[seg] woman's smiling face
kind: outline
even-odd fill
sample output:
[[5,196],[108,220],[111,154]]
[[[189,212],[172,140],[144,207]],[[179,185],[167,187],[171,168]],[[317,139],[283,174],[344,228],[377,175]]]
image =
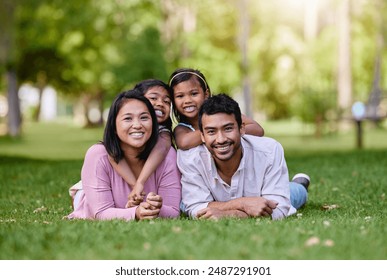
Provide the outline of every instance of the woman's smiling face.
[[135,149],[141,151],[144,149],[147,142],[150,138],[152,134],[152,118],[150,113],[145,103],[139,100],[133,99],[128,99],[122,106],[117,115],[116,122],[116,129],[117,135],[121,142],[121,146],[123,150],[129,149]]

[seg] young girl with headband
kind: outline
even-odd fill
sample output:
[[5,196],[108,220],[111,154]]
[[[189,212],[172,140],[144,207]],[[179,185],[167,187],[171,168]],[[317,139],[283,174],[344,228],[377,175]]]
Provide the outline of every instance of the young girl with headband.
[[[199,110],[205,99],[212,95],[205,77],[200,71],[190,68],[181,68],[174,71],[171,75],[169,81],[169,85],[173,92],[173,109],[178,123],[174,130],[175,141],[178,148],[184,150],[192,148],[202,144],[202,142],[198,125],[198,116]],[[264,129],[256,122],[252,119],[242,114],[242,120],[245,124],[246,132],[248,134],[259,136],[264,136]]]

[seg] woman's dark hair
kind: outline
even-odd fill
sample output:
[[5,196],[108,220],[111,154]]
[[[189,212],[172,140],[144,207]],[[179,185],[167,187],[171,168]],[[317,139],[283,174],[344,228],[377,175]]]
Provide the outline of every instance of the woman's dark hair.
[[[140,82],[135,85],[134,89],[140,91],[143,95],[151,88],[159,86],[160,87],[164,88],[168,93],[172,103],[173,105],[173,94],[171,89],[167,84],[160,80],[154,79],[148,79]],[[170,131],[172,131],[172,121],[170,117],[165,121],[164,122],[160,124],[164,126]]]
[[[211,95],[211,91],[209,86],[204,75],[199,70],[190,68],[179,68],[174,71],[170,76],[169,81],[168,83],[170,87],[172,92],[172,96],[174,96],[173,93],[173,89],[176,85],[189,80],[194,76],[199,83],[204,93],[208,90],[208,93],[210,97]],[[173,111],[174,115],[179,122],[180,120],[180,116],[178,112],[174,103],[174,97],[172,100],[173,107]]]
[[238,103],[233,99],[229,96],[223,93],[215,95],[205,100],[201,107],[199,111],[198,120],[199,129],[203,132],[202,121],[202,117],[205,113],[205,115],[213,115],[219,113],[225,113],[229,115],[233,114],[234,115],[239,128],[241,128],[242,122],[242,118],[240,108]]
[[119,112],[122,107],[128,100],[133,99],[138,100],[142,102],[146,105],[151,116],[152,122],[152,131],[151,136],[147,142],[144,149],[137,157],[142,160],[146,160],[156,143],[158,139],[158,127],[157,118],[153,108],[149,100],[143,96],[143,95],[140,91],[133,89],[120,93],[113,102],[110,108],[107,121],[104,132],[103,143],[109,155],[118,163],[124,156],[117,133],[116,126],[116,119]]

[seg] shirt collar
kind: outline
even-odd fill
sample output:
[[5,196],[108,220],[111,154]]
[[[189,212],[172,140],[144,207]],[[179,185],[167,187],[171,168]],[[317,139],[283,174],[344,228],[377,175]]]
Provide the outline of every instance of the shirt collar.
[[[211,168],[210,173],[211,173],[213,178],[218,180],[219,178],[219,174],[218,176],[216,165],[211,153],[210,153],[205,145],[203,145],[206,150],[207,150],[207,155],[208,153]],[[245,154],[244,143],[243,142],[245,141],[242,136],[241,138],[242,156],[241,161],[237,170],[237,171],[245,169],[246,163],[246,158]]]
[[239,166],[237,170],[241,170],[245,168],[246,162],[246,157],[247,157],[245,152],[244,145],[243,141],[244,141],[243,137],[241,137],[241,141],[242,155],[241,160]]

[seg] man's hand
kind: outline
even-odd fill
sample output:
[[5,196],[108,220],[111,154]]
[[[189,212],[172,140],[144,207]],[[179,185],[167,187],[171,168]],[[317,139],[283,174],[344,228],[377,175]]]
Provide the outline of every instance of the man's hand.
[[266,199],[262,197],[243,197],[237,199],[240,206],[238,207],[241,211],[245,212],[248,216],[253,217],[258,217],[262,216],[266,217],[271,216],[271,215],[278,204],[278,202],[271,200]]

